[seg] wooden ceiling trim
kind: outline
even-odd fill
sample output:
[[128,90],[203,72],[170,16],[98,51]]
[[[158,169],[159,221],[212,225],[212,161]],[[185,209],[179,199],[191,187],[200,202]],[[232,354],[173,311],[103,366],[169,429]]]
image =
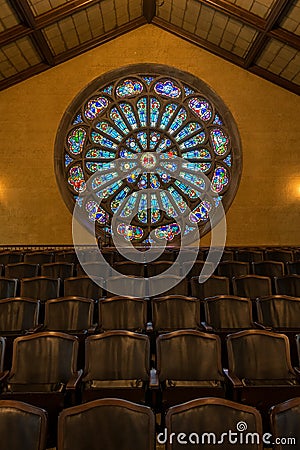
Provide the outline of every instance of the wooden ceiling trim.
[[250,72],[255,74],[269,81],[290,91],[298,95],[300,95],[300,86],[290,81],[278,76],[275,74],[265,69],[258,66],[253,66],[248,69]]
[[223,49],[216,45],[181,28],[168,22],[161,18],[155,17],[152,23],[160,28],[184,39],[217,55],[222,57],[227,60],[236,64],[244,68],[244,59],[230,52]]
[[66,51],[58,55],[54,56],[55,65],[59,64],[68,60],[83,53],[109,41],[125,34],[130,31],[132,31],[146,24],[147,22],[144,15],[125,24],[116,29],[106,33],[82,44]]
[[300,36],[298,36],[288,31],[281,28],[277,28],[279,29],[274,29],[270,31],[269,31],[268,35],[271,37],[276,39],[284,43],[289,45],[294,48],[300,51]]
[[0,33],[0,46],[3,46],[17,40],[26,36],[27,36],[33,32],[33,30],[21,24],[15,26]]
[[0,91],[8,88],[9,87],[14,85],[27,79],[48,69],[49,69],[49,65],[45,63],[42,62],[23,71],[16,74],[5,79],[0,81]]

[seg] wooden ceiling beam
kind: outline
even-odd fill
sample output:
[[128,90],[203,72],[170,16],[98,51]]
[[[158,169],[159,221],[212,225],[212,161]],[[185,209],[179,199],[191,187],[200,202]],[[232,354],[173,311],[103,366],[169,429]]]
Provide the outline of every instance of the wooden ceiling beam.
[[265,69],[258,66],[253,66],[248,69],[251,73],[252,73],[257,75],[285,89],[298,95],[300,95],[300,86],[290,81],[278,76],[275,74]]
[[17,2],[12,0],[8,0],[19,18],[23,24],[32,30],[30,37],[33,44],[36,50],[40,56],[43,62],[48,63],[51,67],[54,63],[53,55],[49,46],[43,34],[37,27],[35,18],[33,13],[27,1],[28,0],[22,0],[22,2]]
[[204,39],[195,35],[160,18],[156,17],[153,20],[153,24],[181,38],[197,45],[198,46],[219,56],[242,67],[244,66],[244,59]]

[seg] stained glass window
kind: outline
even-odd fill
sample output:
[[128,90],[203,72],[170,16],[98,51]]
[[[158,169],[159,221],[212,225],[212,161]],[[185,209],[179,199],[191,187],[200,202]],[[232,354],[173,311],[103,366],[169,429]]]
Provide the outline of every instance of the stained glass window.
[[[79,196],[86,190],[88,180],[92,176],[92,195],[88,195],[85,201],[80,200],[80,206],[85,215],[82,223],[90,229],[95,228],[98,236],[104,240],[112,231],[112,218],[116,213],[120,219],[116,231],[121,237],[134,243],[151,242],[153,238],[174,244],[180,235],[189,233],[198,226],[201,237],[210,230],[209,214],[222,203],[225,212],[229,207],[237,190],[241,172],[241,147],[238,130],[232,115],[222,100],[202,81],[190,74],[165,66],[142,64],[123,68],[102,76],[92,82],[72,102],[60,124],[55,146],[56,175],[64,199],[71,212]],[[186,225],[183,231],[176,218],[186,215]],[[123,220],[130,215],[132,219],[130,226]]]

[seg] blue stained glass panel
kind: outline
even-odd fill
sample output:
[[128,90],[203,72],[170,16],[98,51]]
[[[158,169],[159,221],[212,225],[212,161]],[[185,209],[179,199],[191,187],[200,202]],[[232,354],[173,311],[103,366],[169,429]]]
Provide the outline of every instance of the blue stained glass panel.
[[160,121],[159,127],[164,130],[165,129],[166,129],[170,121],[178,107],[178,105],[174,103],[170,103],[172,104],[168,104],[165,108],[165,110]]
[[87,119],[92,120],[98,116],[107,108],[109,104],[108,100],[104,97],[98,97],[98,98],[90,100],[87,104],[86,108],[85,109],[84,114]]
[[205,132],[204,131],[197,134],[197,135],[183,142],[180,146],[181,149],[186,149],[194,147],[204,143],[206,136]]
[[196,198],[200,197],[200,193],[196,190],[186,185],[182,182],[178,180],[175,180],[175,184],[181,191],[187,195],[192,199],[196,199]]
[[88,212],[88,216],[90,221],[93,222],[97,221],[97,222],[102,224],[106,223],[109,219],[108,214],[99,206],[97,202],[91,200],[87,202],[85,207],[87,212]]
[[150,135],[150,149],[154,149],[159,141],[161,135],[159,134],[161,133],[155,132],[151,132]]
[[132,137],[131,137],[127,139],[125,143],[126,143],[126,147],[127,145],[130,149],[132,151],[139,153],[141,152],[141,149],[137,141]]
[[150,126],[152,127],[156,127],[158,118],[159,117],[160,107],[160,103],[156,98],[152,97],[150,99]]
[[164,208],[164,210],[169,217],[173,217],[174,218],[178,216],[178,215],[169,197],[166,193],[167,192],[162,191],[160,195],[161,197],[162,204]]
[[159,174],[161,178],[161,180],[165,183],[166,183],[170,182],[171,178],[169,174],[166,173],[166,172],[159,168],[157,168],[157,174]]
[[130,125],[132,129],[136,129],[137,128],[137,124],[135,116],[133,109],[129,104],[126,103],[122,103],[119,105],[122,111]]
[[86,158],[97,159],[110,159],[115,158],[115,153],[107,150],[92,148],[94,149],[90,149],[86,154]]
[[155,84],[154,89],[157,94],[160,95],[171,98],[176,98],[180,97],[181,93],[181,89],[171,80],[167,80],[163,81],[160,81]]
[[205,181],[201,178],[198,176],[185,172],[180,172],[180,176],[191,183],[203,190],[205,189]]
[[207,201],[202,201],[198,207],[193,210],[190,214],[189,217],[191,222],[196,223],[200,222],[201,221],[205,221],[209,219],[209,212],[211,211],[212,207],[211,203]]
[[120,217],[129,217],[133,212],[134,211],[137,200],[138,194],[137,192],[133,192],[128,199],[126,204],[122,210],[120,215],[122,216]]
[[188,159],[211,159],[211,157],[210,152],[206,149],[198,149],[196,150],[191,150],[187,152],[183,153],[182,152],[182,157]]
[[185,163],[182,163],[182,168],[198,172],[199,171],[203,172],[204,171],[203,168],[206,172],[211,166],[211,163],[194,163],[189,162]]
[[231,167],[232,163],[231,154],[229,154],[224,160],[224,162],[228,165],[226,166]]
[[165,169],[170,170],[168,171],[174,172],[176,171],[178,167],[176,163],[168,161],[169,162],[161,162],[161,166]]
[[80,128],[76,128],[69,133],[67,141],[69,150],[72,154],[77,155],[81,153],[86,139],[86,135],[87,135],[86,131],[84,128],[78,127]]
[[164,225],[163,226],[156,228],[155,233],[156,238],[160,239],[164,239],[169,241],[173,240],[176,236],[180,234],[181,230],[180,231],[180,226],[176,223],[172,224]]
[[106,87],[103,89],[103,92],[108,94],[110,95],[112,94],[113,86],[114,85],[110,85]]
[[122,186],[123,182],[120,180],[116,182],[102,190],[99,190],[96,194],[99,198],[104,199],[105,199],[111,196],[112,195]]
[[135,169],[137,170],[134,170],[131,174],[127,176],[127,179],[129,183],[134,183],[136,182],[138,177],[140,173],[140,169]]
[[92,184],[92,188],[95,189],[96,189],[106,182],[110,181],[118,176],[119,175],[115,172],[111,173],[109,173],[101,175],[98,176],[93,179]]
[[143,91],[143,84],[136,80],[127,79],[117,86],[116,91],[117,96],[123,98],[133,97],[139,94]]
[[177,114],[174,120],[170,126],[169,131],[170,134],[174,134],[183,124],[187,117],[187,113],[185,109],[183,108],[181,108],[179,112]]
[[115,107],[113,107],[110,112],[110,117],[118,128],[125,134],[128,134],[129,132],[129,131],[117,108]]
[[148,219],[147,204],[147,196],[146,194],[142,194],[140,199],[137,217],[138,217],[139,221],[143,223],[147,223]]
[[115,169],[115,164],[112,162],[99,163],[97,162],[86,162],[86,166],[89,171],[94,173],[95,172],[99,171]]
[[135,153],[133,153],[125,149],[121,149],[119,154],[120,158],[131,159],[137,159],[137,154]]
[[138,132],[137,135],[137,137],[143,149],[146,150],[148,145],[147,134],[146,132]]
[[201,120],[206,122],[210,120],[212,116],[212,108],[209,103],[205,99],[194,97],[189,100],[188,104],[190,108]]
[[98,129],[104,133],[115,139],[120,142],[123,138],[119,132],[111,126],[108,122],[104,121],[97,123],[96,128]]
[[154,79],[154,77],[150,76],[143,76],[142,79],[148,84],[146,85],[150,85],[151,83]]
[[229,146],[229,140],[227,136],[223,130],[216,128],[210,131],[210,135],[214,151],[216,154],[221,156],[225,154],[228,150]]
[[214,192],[219,193],[223,190],[228,183],[229,181],[227,170],[224,168],[219,166],[215,169],[213,177],[211,183],[211,188]]
[[155,175],[151,173],[150,174],[150,186],[151,188],[156,189],[160,188],[160,183],[156,175]]
[[148,187],[147,173],[143,173],[140,178],[138,184],[139,189],[144,189]]
[[117,212],[120,206],[123,201],[127,196],[130,191],[130,187],[126,187],[120,191],[114,198],[111,202],[111,209],[113,213]]
[[147,125],[147,99],[146,97],[142,97],[137,103],[137,109],[140,123],[141,127],[146,127]]
[[156,150],[157,152],[161,152],[164,151],[172,145],[172,141],[169,139],[165,137],[160,141],[160,142]]
[[197,122],[191,122],[186,126],[175,136],[175,140],[178,142],[183,139],[187,137],[192,134],[198,130],[202,128]]
[[74,120],[72,124],[75,125],[81,123],[83,123],[83,120],[81,114],[78,114]]
[[65,154],[65,167],[67,167],[73,160],[68,154]]
[[190,95],[194,94],[195,92],[194,90],[186,86],[184,86],[185,95],[187,96]]
[[182,197],[173,186],[170,186],[168,189],[174,200],[180,210],[181,213],[185,212],[187,205],[183,198]]
[[155,194],[151,194],[151,223],[155,223],[159,221],[160,219],[160,213],[159,206],[157,198]]
[[92,132],[91,135],[92,140],[94,143],[110,149],[115,149],[115,151],[118,147],[118,145],[109,139],[101,135],[100,133]]
[[220,125],[221,125],[222,127],[223,123],[218,113],[216,113],[214,119],[213,124]]

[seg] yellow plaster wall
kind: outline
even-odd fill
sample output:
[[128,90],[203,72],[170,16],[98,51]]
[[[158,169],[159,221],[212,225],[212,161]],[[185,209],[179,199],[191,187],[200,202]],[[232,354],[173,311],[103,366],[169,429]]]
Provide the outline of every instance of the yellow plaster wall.
[[[300,129],[299,125],[300,109],[300,98],[199,48],[152,25],[147,25],[138,29],[8,89],[0,93],[0,112],[1,116],[0,139],[1,150],[0,167],[0,244],[72,244],[71,227],[71,215],[62,201],[55,180],[53,161],[53,151],[56,132],[63,113],[80,90],[101,74],[124,65],[142,62],[150,62],[170,65],[193,73],[212,87],[228,106],[236,120],[243,144],[243,172],[239,190],[227,216],[228,226],[228,245],[300,245],[299,221],[300,217]],[[202,241],[208,243],[209,236]]]

